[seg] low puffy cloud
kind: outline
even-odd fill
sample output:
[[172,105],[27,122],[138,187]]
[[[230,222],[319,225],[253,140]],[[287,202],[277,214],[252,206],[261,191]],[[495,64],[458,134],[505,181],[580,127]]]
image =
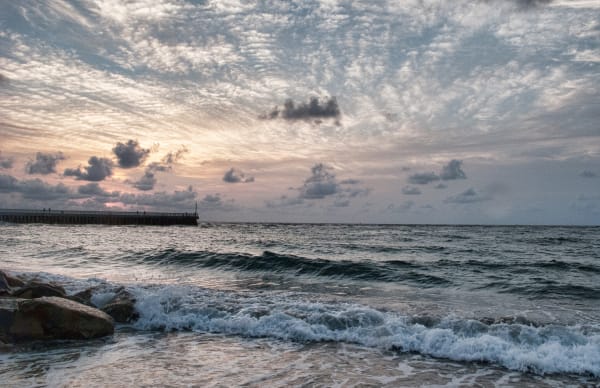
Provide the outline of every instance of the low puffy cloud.
[[225,199],[218,193],[214,194],[208,194],[204,196],[202,200],[198,203],[198,207],[200,210],[209,211],[219,210],[224,211],[229,211],[236,210],[235,200],[231,199]]
[[233,168],[232,168],[226,172],[222,179],[224,182],[231,183],[247,183],[254,182],[254,177],[250,176],[246,176],[243,172],[237,169]]
[[150,206],[157,208],[165,208],[184,207],[193,208],[197,194],[190,185],[186,190],[174,191],[173,193],[161,192],[157,192],[150,194],[138,194],[122,193],[119,198],[119,201],[126,205]]
[[305,199],[321,199],[334,194],[338,193],[339,185],[334,174],[331,172],[332,168],[322,163],[318,163],[311,168],[311,176],[305,180],[303,186],[299,189],[300,191],[299,197]]
[[88,166],[82,167],[80,166],[76,169],[65,169],[64,174],[66,176],[74,176],[78,180],[97,181],[101,181],[111,176],[113,172],[114,162],[107,158],[100,158],[93,156],[88,161]]
[[[442,167],[442,171],[438,174],[431,172],[416,173],[409,176],[408,178],[408,182],[414,184],[425,185],[435,181],[444,180],[449,180],[466,179],[467,177],[465,173],[462,168],[463,161],[454,159],[449,162],[449,163]],[[438,188],[443,188],[446,186],[440,186],[441,184],[435,187]]]
[[486,193],[477,191],[473,188],[470,188],[465,191],[457,195],[448,197],[443,201],[446,203],[463,204],[467,204],[480,202],[487,201],[492,199],[491,195]]
[[91,182],[93,183],[86,184],[78,187],[78,193],[87,196],[93,196],[107,198],[116,198],[121,194],[117,191],[109,192],[101,188],[97,182]]
[[515,4],[521,8],[523,8],[528,9],[537,7],[550,4],[553,0],[512,0]]
[[133,183],[133,186],[139,190],[144,191],[146,191],[153,190],[157,180],[154,173],[150,170],[146,170],[143,176],[137,181]]
[[[3,199],[11,199],[12,204],[25,208],[38,207],[48,207],[64,209],[74,208],[79,209],[104,209],[107,202],[116,203],[121,203],[128,208],[136,207],[172,211],[193,211],[198,194],[190,186],[186,189],[172,192],[158,192],[150,194],[142,194],[124,193],[117,191],[110,192],[103,189],[98,183],[94,182],[79,186],[75,189],[68,187],[61,182],[56,185],[48,184],[40,179],[20,180],[10,175],[0,174],[0,199],[4,194],[9,195]],[[233,200],[225,201],[218,194],[214,196],[207,196],[198,204],[207,209],[213,209],[228,210],[233,208]]]
[[115,155],[116,155],[117,159],[118,166],[122,168],[131,168],[136,167],[142,164],[148,156],[151,150],[142,148],[136,140],[130,140],[125,143],[118,142],[116,146],[112,150]]
[[584,170],[579,174],[581,177],[588,178],[593,178],[597,177],[597,174],[592,171],[588,170]]
[[425,185],[435,181],[438,181],[440,179],[438,175],[433,172],[427,172],[423,173],[417,173],[413,174],[408,177],[408,182],[414,184]]
[[8,169],[12,168],[14,161],[15,160],[11,157],[3,157],[0,153],[0,169]]
[[37,152],[35,161],[29,161],[26,166],[26,172],[29,174],[36,174],[47,175],[56,172],[56,167],[59,161],[66,159],[62,152],[54,153],[49,153]]
[[406,186],[402,189],[402,193],[406,195],[418,195],[422,194],[421,190],[417,187],[411,186]]
[[133,182],[129,181],[125,182],[133,185],[132,186],[142,191],[148,191],[153,190],[157,182],[156,172],[169,172],[173,169],[172,165],[176,163],[183,158],[183,155],[189,151],[185,146],[181,146],[178,150],[167,153],[161,160],[160,162],[153,162],[147,165],[144,174],[138,180]]
[[308,103],[301,103],[297,104],[291,99],[287,99],[284,104],[283,109],[275,108],[267,115],[262,117],[268,119],[274,119],[280,117],[286,120],[299,120],[322,119],[332,118],[335,119],[340,119],[341,113],[336,97],[332,97],[325,99],[322,104],[317,97],[311,97]]
[[440,174],[440,178],[443,180],[447,180],[466,179],[467,177],[465,173],[462,169],[462,160],[452,159],[448,164],[444,166]]
[[[334,207],[348,207],[352,198],[363,197],[367,196],[371,192],[370,188],[359,186],[361,182],[357,179],[349,178],[338,181],[332,167],[322,163],[316,163],[311,169],[311,175],[305,179],[302,186],[297,188],[290,188],[290,190],[298,190],[298,197],[289,197],[284,195],[276,200],[265,201],[265,205],[270,208],[275,208],[289,206],[304,205],[306,200],[319,200],[327,198],[332,198]],[[309,202],[307,206],[313,206]]]
[[21,180],[9,175],[0,175],[0,193],[18,193],[22,195],[23,199],[38,200],[44,200],[69,199],[77,197],[68,187],[61,183],[54,185],[49,184],[43,181],[38,178],[29,180]]

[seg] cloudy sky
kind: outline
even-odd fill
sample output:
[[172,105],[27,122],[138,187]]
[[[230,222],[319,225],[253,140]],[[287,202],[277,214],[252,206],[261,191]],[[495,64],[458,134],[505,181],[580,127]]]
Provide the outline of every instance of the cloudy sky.
[[310,222],[600,224],[600,0],[455,0],[358,1],[118,0],[0,1],[0,208],[10,208],[192,210],[197,201],[202,220]]

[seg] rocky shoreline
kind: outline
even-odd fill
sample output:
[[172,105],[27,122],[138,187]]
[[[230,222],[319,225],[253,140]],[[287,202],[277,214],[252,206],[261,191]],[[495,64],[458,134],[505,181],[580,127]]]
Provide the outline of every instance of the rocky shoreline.
[[95,289],[88,289],[73,295],[68,295],[63,287],[57,284],[40,282],[33,280],[27,281],[4,271],[0,270],[0,346],[7,346],[24,341],[41,340],[78,340],[104,337],[114,333],[115,323],[129,323],[137,319],[138,315],[135,309],[135,298],[123,288],[119,289],[112,298],[99,308],[90,301]]

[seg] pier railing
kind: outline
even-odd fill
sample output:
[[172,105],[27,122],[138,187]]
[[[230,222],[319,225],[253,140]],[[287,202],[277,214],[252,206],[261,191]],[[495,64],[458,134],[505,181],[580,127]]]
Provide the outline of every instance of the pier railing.
[[44,209],[40,210],[24,209],[0,209],[0,221],[16,223],[39,223],[62,224],[98,224],[121,225],[197,225],[198,213],[177,213],[157,212],[135,211],[91,211],[69,210],[60,210]]
[[106,214],[115,215],[135,215],[144,214],[150,216],[187,216],[196,214],[194,213],[181,213],[159,212],[135,211],[90,211],[68,210],[36,209],[0,209],[0,215],[5,214],[15,214],[19,213],[24,214],[35,214],[42,213],[57,214],[80,215],[95,214],[108,215]]

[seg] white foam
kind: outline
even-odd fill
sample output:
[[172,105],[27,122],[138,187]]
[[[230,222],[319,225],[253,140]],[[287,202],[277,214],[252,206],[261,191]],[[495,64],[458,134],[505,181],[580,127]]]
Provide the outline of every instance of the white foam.
[[488,326],[474,320],[449,318],[429,327],[413,322],[410,318],[397,313],[380,311],[364,306],[340,303],[325,304],[306,301],[304,295],[258,294],[249,295],[231,292],[221,292],[181,286],[134,288],[140,318],[134,326],[140,329],[183,330],[233,334],[254,337],[268,337],[296,341],[333,341],[354,343],[377,348],[416,352],[427,355],[461,361],[481,361],[494,363],[513,370],[527,370],[539,373],[571,373],[600,375],[600,327],[560,326],[535,327],[518,324],[497,324]]

